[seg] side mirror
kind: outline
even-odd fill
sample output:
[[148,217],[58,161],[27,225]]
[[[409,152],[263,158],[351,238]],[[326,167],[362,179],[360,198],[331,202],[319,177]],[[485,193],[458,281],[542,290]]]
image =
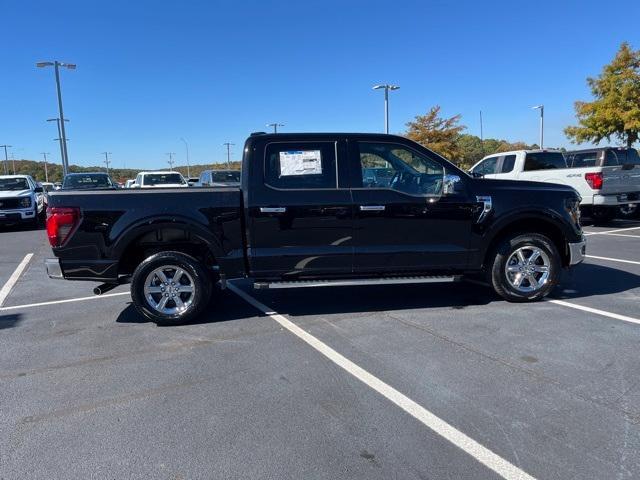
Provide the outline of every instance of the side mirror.
[[461,181],[461,179],[458,175],[450,174],[445,174],[443,181],[443,195],[453,194],[455,191],[455,185]]
[[39,186],[38,186],[34,188],[34,192],[37,193],[43,193],[43,187]]

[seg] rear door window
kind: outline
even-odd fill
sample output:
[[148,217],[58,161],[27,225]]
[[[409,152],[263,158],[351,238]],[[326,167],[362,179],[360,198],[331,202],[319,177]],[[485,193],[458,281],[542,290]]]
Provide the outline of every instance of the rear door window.
[[497,170],[497,168],[499,157],[495,156],[496,157],[490,157],[484,160],[473,169],[474,174],[482,175],[495,174]]
[[625,163],[628,164],[636,166],[640,166],[640,155],[639,155],[637,150],[633,149],[629,149],[627,152],[627,158]]
[[284,142],[282,143],[271,143],[267,145],[265,157],[265,184],[278,189],[337,189],[336,156],[336,142]]
[[566,162],[561,152],[534,152],[526,154],[524,169],[524,171],[546,170],[553,169],[566,168]]
[[567,162],[570,167],[575,168],[585,168],[594,167],[598,165],[598,158],[600,153],[596,151],[590,152],[575,153],[568,155]]
[[515,165],[516,155],[514,154],[512,155],[507,155],[503,157],[500,173],[508,173],[512,171]]
[[617,152],[613,150],[607,150],[604,161],[604,166],[616,166],[621,165],[625,163],[625,152],[621,151]]

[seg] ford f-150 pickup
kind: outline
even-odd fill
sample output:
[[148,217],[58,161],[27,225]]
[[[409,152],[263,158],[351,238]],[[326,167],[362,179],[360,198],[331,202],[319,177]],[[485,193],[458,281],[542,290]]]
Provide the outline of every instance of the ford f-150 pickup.
[[579,220],[580,197],[572,187],[543,183],[476,179],[425,147],[399,136],[376,134],[257,134],[251,135],[245,143],[240,187],[64,192],[52,193],[49,202],[47,232],[55,257],[45,260],[49,277],[105,282],[94,290],[97,294],[129,281],[135,307],[150,320],[167,324],[185,322],[204,311],[215,284],[225,287],[228,279],[251,278],[255,288],[277,288],[342,285],[446,282],[484,273],[496,292],[506,300],[518,302],[542,299],[559,281],[561,269],[583,261],[586,246]]

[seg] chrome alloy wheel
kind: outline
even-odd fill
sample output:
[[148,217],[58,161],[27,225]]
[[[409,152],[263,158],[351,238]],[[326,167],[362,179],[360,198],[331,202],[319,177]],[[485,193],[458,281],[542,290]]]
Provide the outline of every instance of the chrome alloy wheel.
[[534,292],[541,289],[549,279],[551,267],[550,260],[547,254],[540,248],[533,246],[523,246],[514,251],[509,257],[506,263],[505,272],[508,281],[511,286],[519,292],[528,293]]
[[149,306],[158,312],[167,315],[180,315],[187,311],[191,307],[196,292],[194,281],[190,274],[180,267],[172,265],[165,265],[154,270],[146,277],[144,285],[144,292],[145,298]]

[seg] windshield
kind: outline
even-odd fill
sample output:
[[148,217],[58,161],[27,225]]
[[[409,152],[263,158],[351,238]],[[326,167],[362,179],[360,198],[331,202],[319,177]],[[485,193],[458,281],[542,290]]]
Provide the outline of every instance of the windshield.
[[112,188],[113,184],[108,176],[104,174],[87,174],[85,175],[69,175],[64,180],[62,189],[89,189]]
[[212,182],[229,183],[235,183],[240,182],[240,171],[223,172],[219,172],[213,171],[211,175],[212,175]]
[[24,190],[29,189],[28,183],[25,178],[4,178],[0,180],[0,190],[8,191],[9,190]]
[[182,185],[186,183],[180,173],[168,173],[166,174],[145,174],[143,180],[143,184],[147,186],[163,185],[172,184],[178,184]]

